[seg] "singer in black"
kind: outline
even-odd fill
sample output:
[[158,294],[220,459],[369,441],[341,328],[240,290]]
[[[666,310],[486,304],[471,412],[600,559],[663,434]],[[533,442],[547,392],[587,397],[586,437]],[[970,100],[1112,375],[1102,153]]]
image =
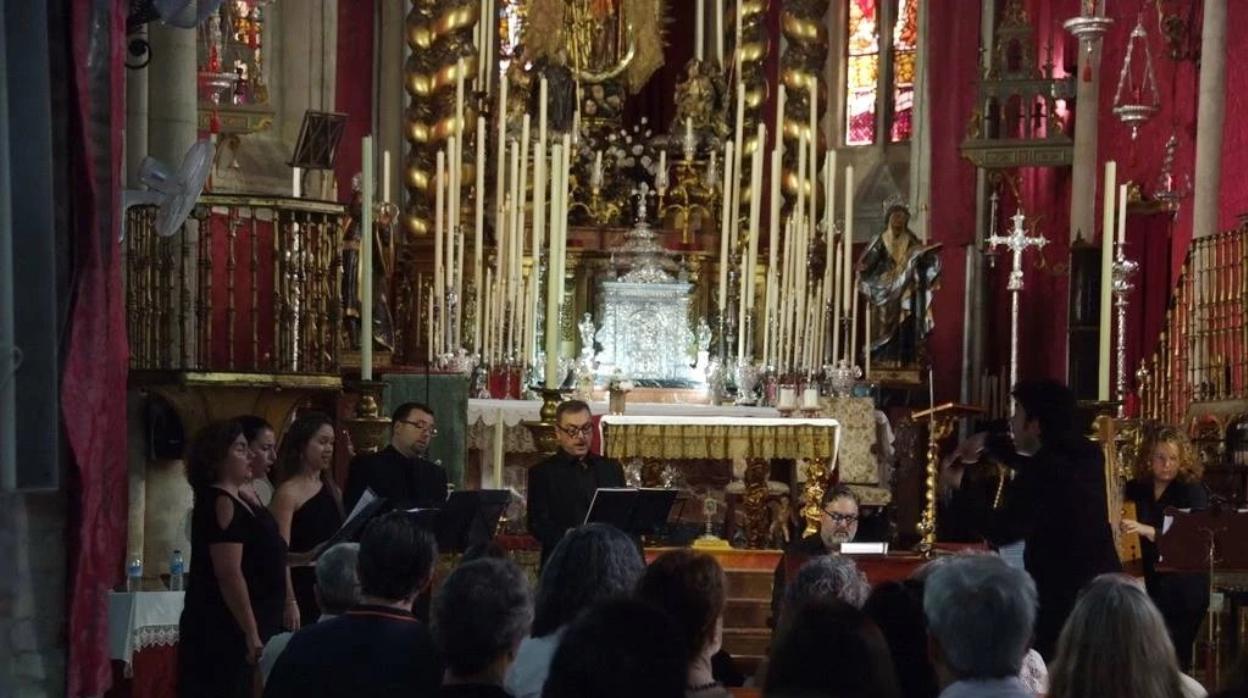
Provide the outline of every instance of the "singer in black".
[[592,415],[588,404],[579,400],[570,400],[560,404],[556,412],[556,434],[559,444],[559,451],[528,471],[528,528],[541,544],[543,562],[567,531],[582,524],[597,489],[625,487],[624,471],[618,462],[589,453],[593,426]]
[[446,470],[424,457],[433,437],[437,434],[435,417],[431,408],[421,403],[409,402],[401,405],[393,411],[390,444],[380,452],[357,455],[350,463],[344,499],[347,512],[351,511],[366,489],[372,489],[375,495],[386,499],[397,509],[440,507],[446,502],[448,491]]
[[1074,394],[1065,385],[1049,380],[1019,382],[1011,391],[1016,403],[1009,434],[980,433],[963,442],[945,465],[941,484],[960,489],[965,463],[977,461],[981,453],[1013,471],[1013,480],[1003,503],[997,508],[971,491],[954,492],[955,506],[974,507],[981,535],[996,545],[1023,539],[1025,568],[1035,581],[1039,599],[1035,649],[1050,660],[1060,630],[1073,607],[1080,589],[1099,574],[1122,571],[1108,515],[1104,461],[1100,448],[1081,433]]

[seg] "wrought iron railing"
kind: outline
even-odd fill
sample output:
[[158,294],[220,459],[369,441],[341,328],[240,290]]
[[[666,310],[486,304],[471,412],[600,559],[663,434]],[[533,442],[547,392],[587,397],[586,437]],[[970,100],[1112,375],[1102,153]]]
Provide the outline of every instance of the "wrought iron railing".
[[1173,424],[1184,423],[1192,402],[1246,399],[1248,395],[1248,222],[1248,218],[1236,228],[1192,242],[1171,299],[1156,350],[1144,361],[1136,376],[1141,416]]
[[124,244],[127,324],[132,369],[321,374],[338,373],[341,330],[342,229],[345,211],[342,205],[326,202],[270,197],[204,194],[191,218],[171,237],[158,236],[155,226],[157,209],[151,205],[128,209]]

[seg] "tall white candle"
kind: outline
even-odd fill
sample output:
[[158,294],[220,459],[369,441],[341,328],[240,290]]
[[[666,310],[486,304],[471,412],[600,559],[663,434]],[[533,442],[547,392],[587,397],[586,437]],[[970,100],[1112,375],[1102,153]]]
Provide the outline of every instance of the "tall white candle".
[[872,335],[872,309],[870,303],[864,303],[864,367],[863,376],[869,379],[870,375],[871,367]]
[[545,384],[548,389],[558,388],[559,313],[561,301],[562,280],[559,276],[560,244],[560,228],[558,217],[561,206],[560,198],[562,194],[561,178],[562,144],[557,142],[553,147],[552,158],[551,208],[552,214],[545,322]]
[[714,29],[716,54],[715,55],[717,64],[722,71],[725,67],[724,60],[724,24],[723,5],[725,0],[713,0],[715,7],[715,25]]
[[852,289],[854,261],[853,256],[853,223],[854,209],[853,205],[854,189],[854,169],[852,165],[848,165],[845,170],[844,208],[845,214],[843,243],[844,247],[843,262],[844,266],[843,281],[844,286],[842,296],[843,310],[852,321],[852,316],[849,315],[851,298],[854,294]]
[[445,275],[449,271],[445,268],[444,233],[444,195],[445,151],[439,150],[436,156],[435,197],[435,267],[432,306],[436,311],[435,357],[444,352],[444,336],[443,331],[445,320],[443,312],[446,286]]
[[[831,362],[835,365],[836,361],[840,359],[840,339],[841,297],[842,285],[833,279],[831,286],[831,294],[829,298],[832,310],[831,328],[832,344]],[[841,259],[843,251],[839,242],[834,239],[829,242],[830,252],[829,264],[836,269],[840,269]]]
[[388,149],[383,152],[383,163],[382,167],[383,181],[383,202],[391,202],[391,154]]
[[768,233],[769,237],[768,266],[764,324],[765,328],[764,341],[765,345],[764,360],[766,365],[770,365],[775,350],[774,339],[775,332],[774,325],[777,317],[778,275],[777,262],[781,236],[780,215],[782,152],[781,134],[776,132],[776,143],[771,153]]
[[[495,145],[497,149],[495,193],[495,203],[496,215],[495,228],[496,232],[501,231],[505,224],[501,217],[501,209],[505,198],[507,151],[506,124],[507,116],[506,112],[508,88],[508,81],[500,80],[498,107],[497,138]],[[496,281],[501,283],[502,279],[497,277]]]
[[733,142],[728,140],[725,145],[724,172],[721,191],[722,206],[721,206],[719,287],[717,299],[721,322],[726,324],[727,302],[727,287],[731,233],[730,220],[732,216],[731,208],[734,153]]
[[603,174],[602,167],[602,154],[601,150],[595,151],[595,156],[591,178],[591,188],[596,189],[601,188]]
[[296,198],[301,198],[302,169],[298,167],[292,167],[292,197],[298,199]]
[[704,60],[704,30],[705,32],[704,0],[696,0],[695,24],[696,28],[695,33],[695,57],[700,62]]
[[1110,376],[1112,329],[1112,270],[1115,233],[1114,225],[1116,184],[1116,162],[1110,160],[1105,166],[1103,189],[1102,262],[1101,269],[1099,333],[1098,340],[1098,400],[1105,401],[1110,400]]
[[503,489],[504,443],[505,426],[503,409],[499,407],[496,417],[496,422],[492,436],[492,463],[493,487],[497,489]]
[[484,116],[477,117],[475,178],[474,187],[474,230],[473,283],[475,291],[474,298],[474,329],[473,348],[479,354],[482,350],[482,318],[484,288],[482,275],[484,260],[483,255],[484,233],[484,198],[485,136],[486,128]]
[[360,313],[361,326],[360,337],[361,380],[370,381],[373,377],[373,208],[374,191],[373,148],[371,136],[365,136],[362,140],[362,204],[360,251],[361,280],[360,295],[361,308]]
[[[539,82],[539,114],[538,137],[539,143],[544,144],[547,142],[547,118],[548,85],[546,77],[542,76]],[[547,153],[543,150],[542,157],[546,157]]]
[[858,338],[857,326],[859,295],[857,291],[857,285],[855,282],[852,297],[852,301],[850,318],[850,345],[849,349],[850,353],[849,359],[851,365],[855,365],[857,346],[857,336]]
[[[657,173],[664,173],[656,178],[656,189],[658,185],[658,181],[661,181],[665,176],[667,171],[666,150],[660,150],[660,158]],[[664,188],[666,188],[665,184]]]

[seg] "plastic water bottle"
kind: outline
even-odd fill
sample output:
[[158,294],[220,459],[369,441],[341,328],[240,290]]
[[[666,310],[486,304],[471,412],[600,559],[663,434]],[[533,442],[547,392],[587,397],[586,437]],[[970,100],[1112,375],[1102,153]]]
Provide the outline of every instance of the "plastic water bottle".
[[175,549],[172,554],[170,565],[170,591],[184,591],[184,586],[185,564],[182,551]]
[[134,558],[127,564],[127,583],[126,588],[127,592],[136,592],[140,591],[143,569],[141,558]]

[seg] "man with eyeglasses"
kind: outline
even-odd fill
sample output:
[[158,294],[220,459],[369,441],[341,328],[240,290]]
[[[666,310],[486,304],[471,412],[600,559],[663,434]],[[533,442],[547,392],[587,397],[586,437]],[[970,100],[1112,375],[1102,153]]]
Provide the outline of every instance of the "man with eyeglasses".
[[447,474],[445,469],[424,457],[432,438],[437,435],[434,413],[429,406],[415,401],[401,404],[393,413],[390,444],[379,452],[356,455],[350,463],[343,504],[350,511],[366,490],[371,488],[376,496],[387,499],[397,508],[410,509],[442,506],[447,498]]
[[780,604],[787,584],[786,576],[787,556],[793,555],[805,558],[839,552],[840,544],[854,541],[858,531],[860,501],[858,495],[846,485],[838,484],[825,490],[821,501],[822,517],[819,531],[795,542],[786,550],[786,554],[777,565],[773,580],[773,597],[772,601],[773,619],[779,619]]
[[542,563],[568,530],[579,526],[583,523],[596,489],[603,488],[625,487],[625,479],[622,467],[618,462],[589,453],[593,427],[592,415],[588,404],[580,400],[571,400],[560,403],[555,414],[556,435],[560,448],[555,454],[528,471],[528,529],[542,545]]

